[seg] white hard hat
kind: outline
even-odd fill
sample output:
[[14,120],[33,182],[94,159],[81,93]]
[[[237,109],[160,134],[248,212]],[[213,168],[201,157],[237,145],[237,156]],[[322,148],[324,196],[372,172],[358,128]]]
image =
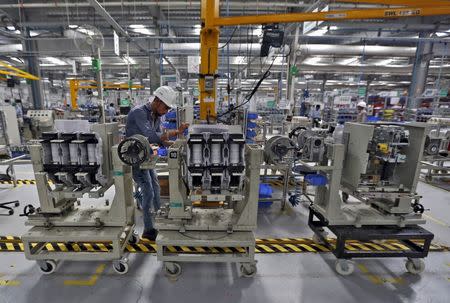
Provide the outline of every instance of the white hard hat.
[[169,86],[161,86],[155,90],[154,95],[159,99],[165,104],[170,107],[175,107],[176,100],[177,96],[177,94],[174,89]]
[[366,106],[366,102],[362,101],[360,101],[357,105],[357,107],[361,107],[366,108],[367,104]]

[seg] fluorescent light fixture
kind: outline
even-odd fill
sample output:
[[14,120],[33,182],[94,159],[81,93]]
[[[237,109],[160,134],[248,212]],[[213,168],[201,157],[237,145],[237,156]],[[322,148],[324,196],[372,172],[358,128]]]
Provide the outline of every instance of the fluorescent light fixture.
[[309,36],[323,36],[328,31],[327,28],[322,28],[315,30],[308,33],[306,34]]
[[154,35],[154,31],[147,28],[137,28],[133,29],[133,31],[134,32],[146,35]]
[[78,25],[75,25],[74,24],[67,26],[71,29],[75,29],[78,28]]
[[10,56],[9,58],[19,63],[24,63],[22,60],[16,57]]
[[309,65],[327,65],[324,63],[320,63],[320,62],[322,59],[322,57],[310,57],[312,58],[308,58],[302,63]]
[[7,26],[6,28],[11,31],[12,31],[16,30],[15,26]]
[[39,33],[39,32],[31,30],[30,33],[30,37],[34,37],[40,34]]
[[123,57],[123,61],[124,59],[125,63],[133,65],[134,64],[136,64],[136,62],[132,57],[124,56]]
[[374,65],[379,66],[386,66],[393,62],[393,59],[384,59],[386,60],[381,60],[374,64]]
[[336,26],[331,26],[330,25],[329,30],[334,30],[332,31],[337,30],[338,30],[338,27]]
[[43,59],[51,63],[51,64],[58,65],[67,65],[67,62],[64,61],[58,58],[52,57],[44,57]]
[[78,28],[77,31],[82,33],[88,35],[92,36],[96,34],[92,31],[85,28]]
[[253,30],[253,35],[257,36],[261,36],[263,34],[262,27],[263,26],[260,26],[254,29]]
[[133,24],[128,26],[131,28],[134,29],[144,29],[145,27],[145,25],[139,24]]
[[339,64],[342,65],[350,65],[348,64],[353,63],[358,60],[358,57],[351,57],[353,58],[348,58],[340,61]]

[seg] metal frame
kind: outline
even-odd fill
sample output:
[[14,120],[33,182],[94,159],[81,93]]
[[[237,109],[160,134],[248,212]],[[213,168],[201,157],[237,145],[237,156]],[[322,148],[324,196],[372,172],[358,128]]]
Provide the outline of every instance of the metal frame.
[[[92,129],[102,140],[102,173],[108,180],[105,185],[97,188],[87,187],[77,192],[73,192],[73,188],[60,185],[54,189],[49,187],[47,174],[43,168],[42,152],[43,146],[34,144],[30,148],[39,196],[40,212],[29,215],[26,225],[32,225],[31,229],[22,236],[26,259],[37,260],[43,270],[51,264],[56,264],[56,260],[75,260],[82,261],[113,260],[114,269],[120,273],[124,273],[128,270],[127,259],[128,253],[126,249],[128,243],[137,241],[137,237],[134,232],[135,224],[135,212],[131,193],[133,186],[130,167],[120,161],[117,151],[117,123],[92,125]],[[65,242],[85,243],[98,242],[109,242],[113,245],[111,250],[106,249],[102,252],[58,251],[46,249],[48,243],[63,243]],[[103,197],[104,192],[114,184],[115,186],[115,195],[113,201],[106,203],[107,207],[83,208],[76,208],[75,203],[85,194],[95,198]],[[51,266],[53,271],[56,266]]]
[[[319,213],[314,210],[314,208],[310,207],[308,225],[330,251],[339,259],[363,258],[380,257],[396,257],[419,258],[423,258],[427,256],[430,248],[431,242],[434,237],[432,233],[417,225],[411,225],[401,228],[397,226],[364,226],[357,228],[350,226],[329,225],[329,222]],[[346,243],[350,240],[368,241],[377,240],[398,240],[409,249],[401,251],[395,250],[372,251],[368,252],[362,251],[354,251],[346,249]],[[336,235],[336,243],[332,244],[323,234],[324,228],[327,228]],[[414,240],[424,240],[423,246],[418,245]],[[314,220],[315,217],[319,220]]]

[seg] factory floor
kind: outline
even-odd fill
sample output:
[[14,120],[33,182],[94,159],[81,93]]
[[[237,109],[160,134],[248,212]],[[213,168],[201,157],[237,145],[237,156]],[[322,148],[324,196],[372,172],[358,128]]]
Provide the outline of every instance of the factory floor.
[[[450,252],[431,252],[426,261],[426,270],[419,276],[406,273],[403,258],[356,260],[356,269],[352,275],[345,277],[337,275],[334,269],[334,256],[330,253],[257,254],[258,272],[255,278],[241,278],[238,269],[234,264],[198,263],[184,263],[182,276],[175,282],[168,280],[163,273],[162,264],[156,260],[156,256],[148,254],[130,254],[130,271],[121,277],[113,271],[109,262],[63,262],[54,274],[46,276],[40,272],[35,262],[26,260],[21,252],[2,252],[0,256],[0,303],[7,302],[67,302],[201,302],[205,301],[218,302],[387,302],[449,302],[450,288]],[[293,208],[289,206],[281,212],[279,204],[275,202],[270,209],[259,210],[257,238],[302,237],[311,237],[312,233],[307,225],[307,203]],[[420,182],[418,192],[422,195],[428,221],[425,227],[435,234],[435,243],[450,246],[450,193]],[[0,216],[0,236],[20,235],[26,231],[24,224],[25,218],[17,216],[25,204],[37,204],[37,192],[34,185],[23,185],[13,189],[11,185],[0,185],[0,202],[19,199],[22,205],[13,216]],[[33,179],[31,166],[25,165],[17,168],[18,179]],[[138,229],[142,230],[141,213],[137,213]],[[111,190],[106,196],[114,195]]]

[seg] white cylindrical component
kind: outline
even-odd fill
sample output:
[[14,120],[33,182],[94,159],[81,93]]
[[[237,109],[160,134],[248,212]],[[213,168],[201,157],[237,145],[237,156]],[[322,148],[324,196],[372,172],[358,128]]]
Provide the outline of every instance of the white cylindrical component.
[[88,156],[87,145],[85,144],[79,144],[78,147],[79,164],[84,165],[88,164]]
[[219,144],[212,144],[211,147],[211,151],[210,162],[213,164],[219,164],[222,162],[221,151],[221,145]]
[[93,144],[88,144],[87,147],[88,160],[90,164],[95,164],[97,163],[96,150],[96,144],[95,144],[91,143]]
[[230,147],[230,161],[229,159],[230,164],[239,164],[240,157],[239,156],[239,144],[231,144]]
[[70,143],[69,146],[70,159],[70,163],[73,165],[79,164],[78,155],[78,144],[74,143]]
[[57,143],[51,143],[51,152],[52,160],[53,164],[61,164],[61,159],[59,153],[59,144]]
[[61,153],[62,164],[64,165],[68,165],[70,163],[70,159],[69,144],[67,143],[63,143],[61,145],[60,143]]
[[192,147],[192,154],[191,161],[192,159],[192,164],[197,165],[198,163],[198,165],[202,164],[202,145],[200,144],[193,144]]

